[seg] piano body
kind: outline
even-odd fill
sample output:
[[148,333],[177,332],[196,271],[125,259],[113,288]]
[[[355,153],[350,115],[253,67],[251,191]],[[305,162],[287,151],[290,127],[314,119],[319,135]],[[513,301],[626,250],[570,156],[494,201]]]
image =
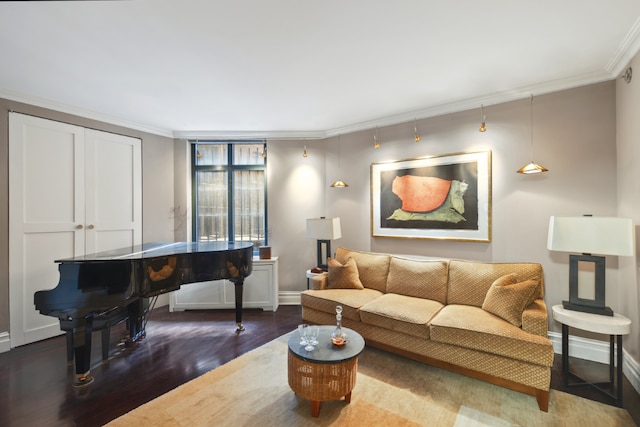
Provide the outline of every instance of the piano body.
[[126,312],[130,338],[134,340],[144,336],[144,302],[146,298],[176,290],[184,284],[223,279],[227,279],[234,283],[237,331],[242,331],[242,295],[244,278],[251,274],[253,244],[246,242],[168,242],[164,243],[150,243],[72,258],[57,260],[60,276],[59,283],[54,289],[38,291],[34,296],[35,307],[41,314],[57,317],[60,321],[62,330],[72,329],[76,377],[74,386],[86,385],[93,381],[90,373],[91,351],[91,338],[94,322],[104,319],[116,312]]

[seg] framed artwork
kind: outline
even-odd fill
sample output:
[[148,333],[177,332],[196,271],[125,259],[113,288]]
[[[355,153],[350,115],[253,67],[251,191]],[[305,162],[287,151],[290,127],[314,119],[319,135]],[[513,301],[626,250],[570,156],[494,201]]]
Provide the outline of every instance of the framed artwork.
[[372,233],[373,237],[384,237],[491,242],[491,151],[449,154],[438,156],[377,163],[371,164],[371,199]]

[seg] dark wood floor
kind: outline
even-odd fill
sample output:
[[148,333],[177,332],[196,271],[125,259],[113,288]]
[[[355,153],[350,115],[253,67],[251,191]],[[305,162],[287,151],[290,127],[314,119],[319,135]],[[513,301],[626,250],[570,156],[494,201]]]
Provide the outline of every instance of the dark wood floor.
[[[125,334],[124,325],[117,326],[112,333],[112,348],[109,363],[101,364],[99,334],[95,334],[92,355],[92,372],[96,381],[79,391],[72,387],[74,369],[66,364],[65,341],[62,336],[13,349],[9,352],[0,353],[0,426],[99,426],[184,383],[294,329],[301,319],[300,306],[281,306],[275,313],[258,310],[244,310],[245,332],[235,334],[234,312],[230,310],[191,311],[170,313],[167,306],[153,310],[147,328],[147,337],[130,347],[118,346],[118,341]],[[640,425],[640,397],[625,379],[624,390],[625,407],[636,421]],[[592,375],[607,375],[607,368],[596,363],[574,360],[571,368]],[[561,390],[561,358],[557,357],[552,373],[552,388]],[[605,403],[612,403],[590,388],[570,390],[574,393]]]

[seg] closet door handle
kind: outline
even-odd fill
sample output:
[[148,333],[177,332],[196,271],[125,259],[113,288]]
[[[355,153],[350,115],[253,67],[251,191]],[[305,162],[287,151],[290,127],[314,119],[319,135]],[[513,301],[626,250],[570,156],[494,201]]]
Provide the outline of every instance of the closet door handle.
[[76,229],[83,229],[83,225],[81,224],[80,224],[76,226]]
[[93,229],[96,227],[92,224],[91,223],[88,227],[88,229]]

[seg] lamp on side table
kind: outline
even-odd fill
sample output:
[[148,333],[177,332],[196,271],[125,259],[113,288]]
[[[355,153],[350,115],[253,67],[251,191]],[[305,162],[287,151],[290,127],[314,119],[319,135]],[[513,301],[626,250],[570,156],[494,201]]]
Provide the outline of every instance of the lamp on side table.
[[[582,253],[582,255],[571,254],[569,268],[569,301],[562,301],[565,309],[609,316],[613,316],[613,312],[610,308],[605,306],[605,256],[593,256],[592,254],[619,256],[633,256],[635,247],[633,225],[631,219],[626,218],[585,216],[579,217],[550,217],[547,248],[552,251]],[[595,290],[593,299],[581,297],[579,293],[579,272],[581,263],[594,263]]]
[[331,248],[330,244],[331,240],[335,240],[341,238],[341,234],[340,217],[331,218],[321,217],[319,218],[315,218],[307,219],[306,237],[318,239],[317,244],[317,266],[326,271],[327,269],[327,258],[331,256]]

